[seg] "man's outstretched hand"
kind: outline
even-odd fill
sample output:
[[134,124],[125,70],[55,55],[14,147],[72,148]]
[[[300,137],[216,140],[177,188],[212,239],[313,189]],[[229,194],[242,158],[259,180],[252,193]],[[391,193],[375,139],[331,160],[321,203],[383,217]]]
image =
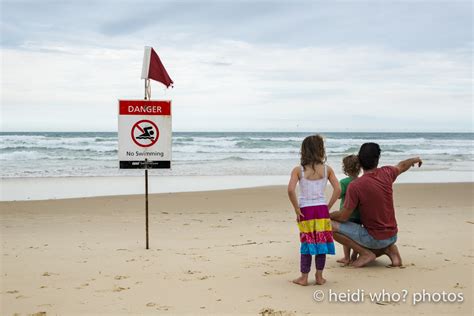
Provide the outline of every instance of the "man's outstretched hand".
[[415,157],[417,158],[413,158],[413,162],[412,167],[414,167],[417,163],[419,168],[420,167],[421,167],[423,163],[422,159],[419,157]]
[[399,162],[397,166],[395,166],[399,169],[400,173],[402,173],[413,167],[414,167],[417,163],[420,168],[423,162],[421,158],[419,157],[414,157],[416,158],[412,158]]

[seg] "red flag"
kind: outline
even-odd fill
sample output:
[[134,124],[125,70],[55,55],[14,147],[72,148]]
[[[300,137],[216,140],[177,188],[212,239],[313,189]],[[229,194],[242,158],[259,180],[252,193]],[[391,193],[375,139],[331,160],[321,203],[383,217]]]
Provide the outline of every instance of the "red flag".
[[141,79],[152,79],[160,82],[164,84],[167,88],[173,85],[173,80],[169,76],[160,59],[158,55],[152,47],[145,46],[145,49],[143,63],[142,74]]

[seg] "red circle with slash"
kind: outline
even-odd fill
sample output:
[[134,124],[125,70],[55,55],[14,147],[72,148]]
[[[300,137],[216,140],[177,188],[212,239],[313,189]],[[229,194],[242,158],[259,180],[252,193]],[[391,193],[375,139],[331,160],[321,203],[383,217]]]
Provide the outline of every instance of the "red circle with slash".
[[135,144],[141,147],[149,147],[153,145],[158,141],[159,135],[159,130],[156,124],[149,120],[140,120],[134,124],[131,130],[131,137]]

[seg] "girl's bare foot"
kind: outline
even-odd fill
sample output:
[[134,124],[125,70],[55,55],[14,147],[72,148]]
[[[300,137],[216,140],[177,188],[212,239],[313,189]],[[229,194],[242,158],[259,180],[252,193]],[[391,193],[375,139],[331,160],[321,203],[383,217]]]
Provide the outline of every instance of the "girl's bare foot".
[[315,276],[316,278],[315,286],[316,285],[322,285],[326,283],[326,279],[324,279],[322,275],[322,271],[317,271]]
[[308,274],[304,274],[306,275],[303,275],[296,279],[292,281],[293,283],[303,286],[307,286],[308,284]]
[[326,279],[325,279],[322,277],[318,278],[317,276],[316,280],[315,285],[322,285],[326,283]]
[[342,258],[337,260],[338,263],[341,263],[345,265],[349,264],[350,262],[349,258],[344,257]]

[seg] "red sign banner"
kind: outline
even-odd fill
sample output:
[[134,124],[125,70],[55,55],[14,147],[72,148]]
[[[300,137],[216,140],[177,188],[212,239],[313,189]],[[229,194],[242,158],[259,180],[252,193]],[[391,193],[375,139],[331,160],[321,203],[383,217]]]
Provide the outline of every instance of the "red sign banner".
[[119,114],[122,115],[171,115],[171,106],[170,101],[161,101],[139,100],[119,100]]

